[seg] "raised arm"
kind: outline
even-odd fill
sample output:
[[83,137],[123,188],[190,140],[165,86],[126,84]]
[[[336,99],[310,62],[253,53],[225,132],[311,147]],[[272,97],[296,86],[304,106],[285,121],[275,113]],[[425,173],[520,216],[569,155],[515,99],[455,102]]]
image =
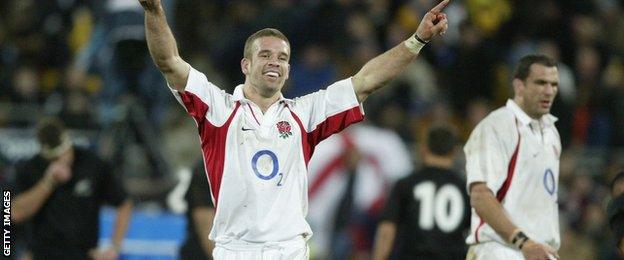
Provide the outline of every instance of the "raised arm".
[[145,11],[145,16],[146,38],[150,54],[155,64],[165,77],[170,86],[179,91],[183,91],[189,75],[190,67],[179,55],[177,46],[175,39],[167,22],[160,0],[139,0]]
[[425,43],[429,41],[435,36],[444,34],[449,25],[445,15],[442,11],[448,4],[450,0],[444,0],[435,7],[425,14],[415,34],[407,40],[391,49],[367,62],[356,75],[352,78],[354,87],[359,102],[362,102],[373,92],[383,87],[403,71],[407,66],[411,62],[417,57],[418,53]]

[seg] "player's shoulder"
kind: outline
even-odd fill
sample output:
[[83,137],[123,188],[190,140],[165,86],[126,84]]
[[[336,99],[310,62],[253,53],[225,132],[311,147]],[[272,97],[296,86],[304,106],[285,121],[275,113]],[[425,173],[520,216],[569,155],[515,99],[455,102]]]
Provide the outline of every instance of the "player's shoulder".
[[501,107],[492,112],[481,121],[475,128],[481,131],[487,129],[499,130],[503,131],[515,126],[515,116],[513,112],[506,107]]
[[481,122],[485,124],[494,126],[504,124],[510,124],[514,122],[515,115],[514,115],[513,111],[512,111],[506,107],[502,107],[495,110],[488,115],[488,116]]

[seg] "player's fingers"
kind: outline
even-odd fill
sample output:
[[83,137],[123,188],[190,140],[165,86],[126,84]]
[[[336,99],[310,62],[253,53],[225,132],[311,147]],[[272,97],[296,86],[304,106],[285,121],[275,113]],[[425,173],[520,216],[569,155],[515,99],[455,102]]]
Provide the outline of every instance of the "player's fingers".
[[435,14],[439,13],[449,4],[450,0],[444,0],[430,10],[430,12],[435,13]]
[[431,28],[431,30],[434,34],[438,34],[438,35],[442,33],[443,32],[445,32],[448,27],[448,21],[445,19],[444,19],[440,21],[435,25]]
[[436,15],[435,13],[436,20],[439,21],[447,18],[447,15],[444,13],[437,13]]
[[437,15],[431,12],[428,12],[424,15],[423,20],[423,21],[427,22],[431,22],[432,23],[437,20]]
[[557,259],[561,259],[560,258],[558,254],[557,250],[549,246],[546,247],[549,257],[549,259],[553,259],[549,256],[551,256]]

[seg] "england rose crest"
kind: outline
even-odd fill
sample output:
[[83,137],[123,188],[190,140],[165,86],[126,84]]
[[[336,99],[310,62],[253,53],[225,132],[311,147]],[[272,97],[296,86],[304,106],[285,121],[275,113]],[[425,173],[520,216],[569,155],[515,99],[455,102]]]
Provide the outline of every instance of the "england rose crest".
[[291,129],[291,125],[286,121],[280,121],[276,125],[279,132],[279,136],[284,139],[292,135]]

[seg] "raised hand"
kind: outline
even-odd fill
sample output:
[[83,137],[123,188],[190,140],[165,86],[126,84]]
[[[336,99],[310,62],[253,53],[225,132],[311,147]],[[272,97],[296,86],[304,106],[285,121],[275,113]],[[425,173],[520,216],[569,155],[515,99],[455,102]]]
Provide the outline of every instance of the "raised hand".
[[419,38],[425,41],[430,41],[433,37],[441,35],[445,33],[448,28],[448,22],[446,14],[442,12],[445,7],[449,4],[450,0],[444,0],[434,7],[429,11],[425,14],[419,25],[417,29],[416,34]]
[[145,11],[151,11],[158,10],[161,6],[161,0],[139,0],[140,3],[143,7]]

